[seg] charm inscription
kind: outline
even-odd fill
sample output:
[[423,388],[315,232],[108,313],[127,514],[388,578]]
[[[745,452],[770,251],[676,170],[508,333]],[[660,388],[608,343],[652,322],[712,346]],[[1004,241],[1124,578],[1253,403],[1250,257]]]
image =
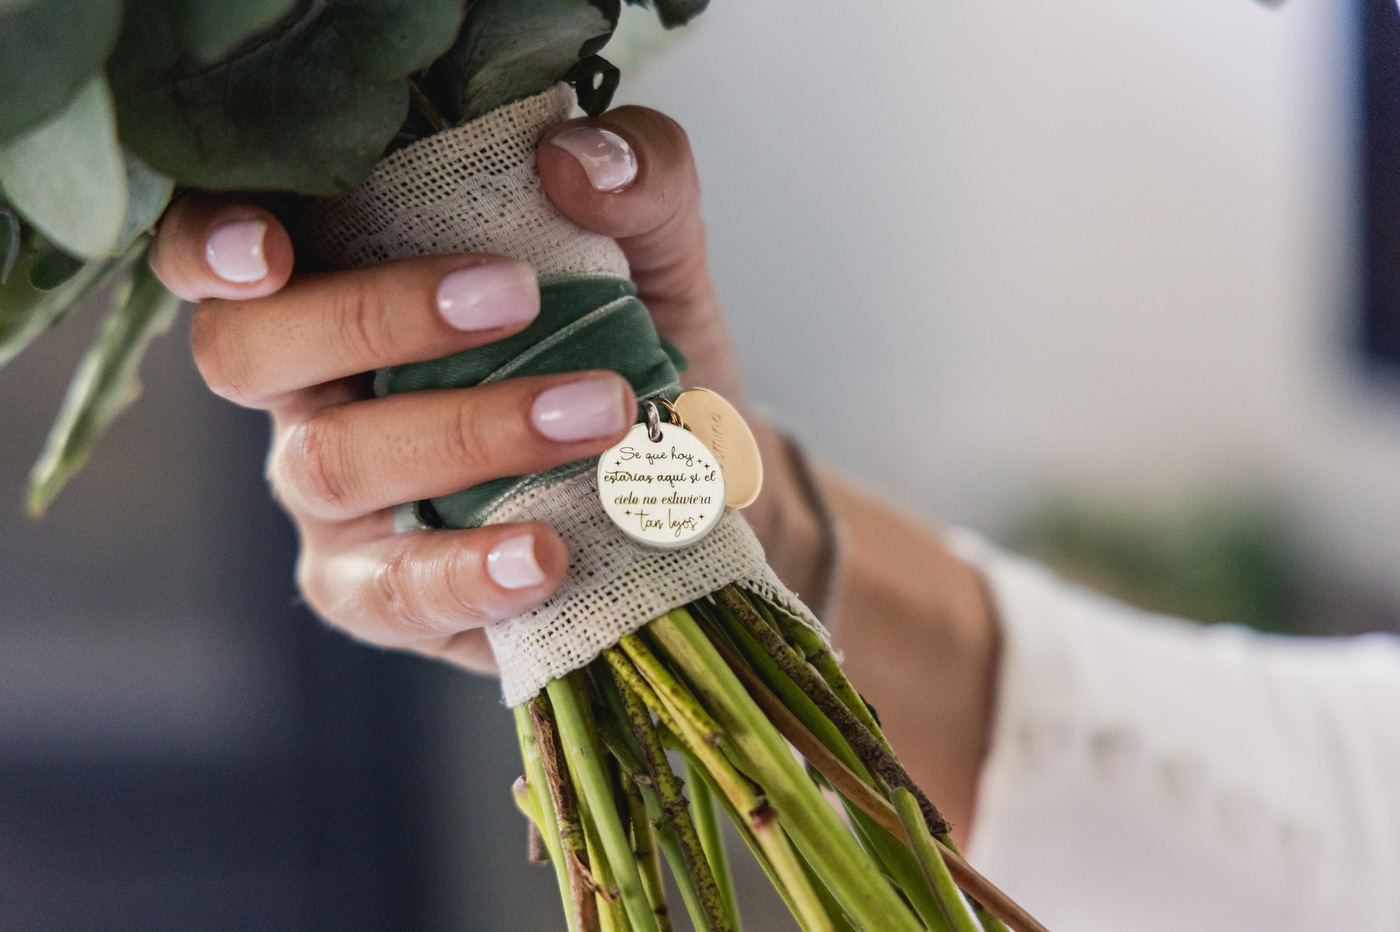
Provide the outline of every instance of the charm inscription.
[[662,423],[659,428],[660,440],[652,440],[644,423],[633,427],[620,443],[604,452],[600,459],[597,472],[600,497],[605,511],[615,524],[632,539],[666,550],[686,546],[708,534],[723,516],[725,504],[725,480],[716,458],[695,435],[675,425]]

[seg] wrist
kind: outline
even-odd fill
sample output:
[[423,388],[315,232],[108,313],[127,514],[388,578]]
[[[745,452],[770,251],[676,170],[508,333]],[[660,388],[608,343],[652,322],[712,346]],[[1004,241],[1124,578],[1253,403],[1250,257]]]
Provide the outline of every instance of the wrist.
[[744,514],[765,549],[768,564],[780,579],[821,617],[828,606],[834,568],[835,532],[820,489],[800,445],[767,423],[755,420],[753,427],[764,465],[764,488],[759,498]]

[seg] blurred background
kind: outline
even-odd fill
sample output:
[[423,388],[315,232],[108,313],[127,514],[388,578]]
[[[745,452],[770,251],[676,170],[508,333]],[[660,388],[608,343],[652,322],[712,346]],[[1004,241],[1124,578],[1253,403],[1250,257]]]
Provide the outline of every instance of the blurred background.
[[[610,53],[628,75],[618,99],[665,109],[689,129],[704,183],[714,267],[756,395],[815,455],[933,523],[966,525],[1048,561],[1065,573],[1157,610],[1293,633],[1336,634],[1400,627],[1400,187],[1400,17],[1392,0],[1290,0],[1277,9],[1245,0],[718,0],[686,35],[660,36],[634,24]],[[492,682],[354,644],[325,630],[299,605],[291,579],[295,541],[259,479],[267,432],[261,416],[218,402],[201,388],[181,335],[157,343],[145,369],[146,394],[39,525],[22,516],[22,484],[94,321],[74,319],[0,373],[0,852],[0,928],[7,930],[533,930],[559,927],[552,876],[524,864],[524,829],[507,796],[518,767],[512,726]],[[758,909],[751,928],[782,928]]]

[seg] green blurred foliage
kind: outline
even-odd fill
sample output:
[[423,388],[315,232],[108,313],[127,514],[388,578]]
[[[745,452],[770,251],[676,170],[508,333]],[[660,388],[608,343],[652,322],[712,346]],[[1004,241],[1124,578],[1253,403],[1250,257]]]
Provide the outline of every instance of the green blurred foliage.
[[1234,622],[1265,631],[1295,633],[1304,626],[1307,596],[1304,567],[1278,508],[1250,493],[1219,493],[1176,507],[1150,507],[1123,501],[1067,495],[1051,497],[1033,511],[1013,537],[1012,545],[1076,582],[1146,609],[1208,623]]

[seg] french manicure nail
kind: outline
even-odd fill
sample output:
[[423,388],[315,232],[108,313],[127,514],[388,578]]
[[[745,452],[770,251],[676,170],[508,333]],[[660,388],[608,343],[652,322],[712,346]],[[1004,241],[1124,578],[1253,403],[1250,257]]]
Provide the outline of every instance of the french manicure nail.
[[615,191],[634,181],[638,171],[638,162],[632,147],[619,134],[594,126],[583,126],[560,133],[551,140],[552,144],[570,153],[582,166],[593,188],[600,191]]
[[487,573],[496,584],[507,589],[516,590],[538,585],[545,580],[545,575],[535,559],[533,537],[527,533],[503,541],[488,553],[486,563]]
[[625,407],[625,396],[621,381],[615,378],[592,378],[556,386],[541,392],[532,406],[531,417],[535,428],[547,438],[560,442],[571,442],[613,435],[624,429],[632,419]]
[[504,261],[473,266],[455,271],[445,276],[439,285],[436,297],[439,313],[450,326],[460,331],[475,331],[525,323],[537,317],[540,306],[539,288],[534,271],[522,262]]
[[211,232],[206,241],[206,260],[209,267],[217,276],[230,283],[251,283],[266,277],[269,271],[264,253],[264,239],[268,223],[262,220],[249,219],[225,223]]

